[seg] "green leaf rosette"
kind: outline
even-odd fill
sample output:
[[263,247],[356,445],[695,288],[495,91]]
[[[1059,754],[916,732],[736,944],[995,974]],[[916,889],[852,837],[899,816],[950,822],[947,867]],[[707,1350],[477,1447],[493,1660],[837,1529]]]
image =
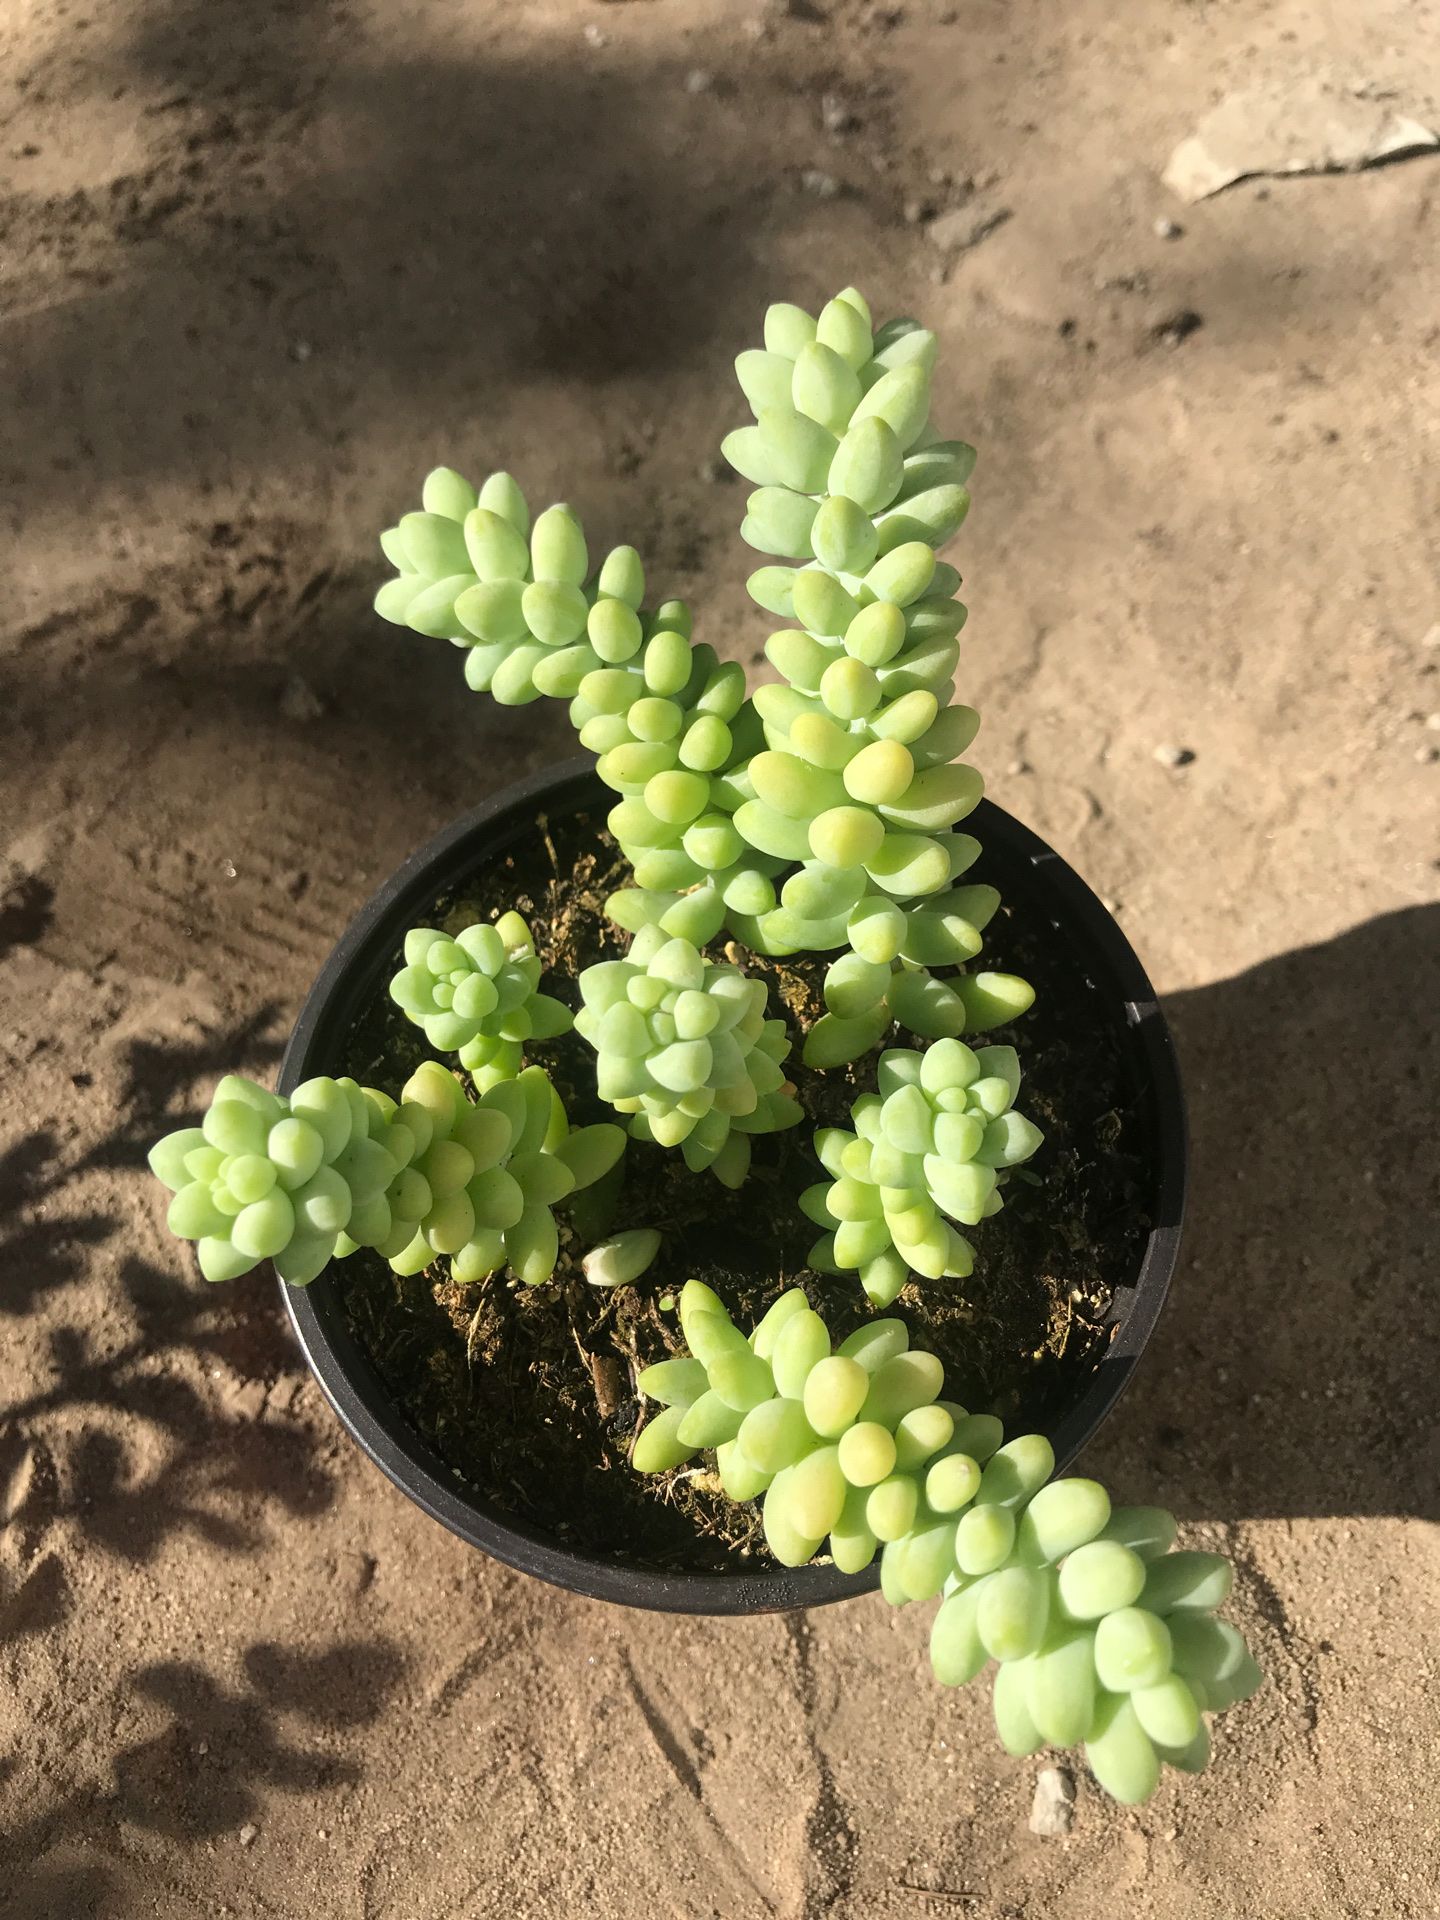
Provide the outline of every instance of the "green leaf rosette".
[[816,1150],[832,1181],[807,1188],[801,1207],[826,1233],[809,1254],[811,1267],[830,1272],[857,1270],[869,1300],[878,1307],[891,1304],[913,1271],[927,1278],[964,1277],[973,1270],[973,1249],[952,1223],[973,1227],[1000,1210],[1008,1171],[1033,1155],[1043,1139],[1037,1127],[1013,1108],[1022,1079],[1017,1053],[1005,1045],[973,1050],[959,1040],[941,1040],[922,1052],[894,1048],[881,1055],[877,1071],[878,1093],[861,1095],[851,1107],[856,1130],[822,1129],[816,1135]]
[[681,1150],[691,1170],[710,1169],[725,1185],[739,1187],[749,1168],[752,1136],[796,1125],[803,1115],[781,1065],[790,1048],[783,1021],[767,1017],[765,983],[747,978],[736,966],[710,964],[691,941],[652,925],[641,928],[626,959],[603,962],[584,970],[579,980],[583,1003],[575,1028],[598,1052],[597,1084],[601,1096],[630,1118],[631,1135]]
[[517,912],[507,911],[492,924],[474,923],[452,935],[428,928],[410,929],[404,940],[405,966],[391,979],[391,997],[438,1052],[456,1052],[482,1092],[502,1080],[515,1078],[522,1068],[525,1041],[552,1038],[569,1030],[573,1017],[563,1003],[539,990],[541,968],[529,926]]

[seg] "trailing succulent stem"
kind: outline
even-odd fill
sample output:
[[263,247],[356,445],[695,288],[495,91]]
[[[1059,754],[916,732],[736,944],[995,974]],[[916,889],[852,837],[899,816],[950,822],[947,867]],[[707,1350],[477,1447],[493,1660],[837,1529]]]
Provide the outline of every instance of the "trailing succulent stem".
[[328,1263],[363,1246],[377,1249],[398,1273],[415,1273],[439,1257],[449,1257],[455,1281],[468,1285],[505,1266],[532,1286],[550,1278],[559,1250],[553,1206],[608,1174],[625,1149],[625,1134],[610,1123],[571,1130],[558,1095],[540,1067],[526,1068],[469,1103],[453,1074],[435,1062],[424,1062],[405,1085],[399,1100],[349,1079],[313,1078],[285,1098],[233,1074],[222,1080],[201,1127],[182,1129],[163,1138],[150,1153],[151,1170],[174,1194],[167,1223],[176,1236],[197,1242],[201,1270],[210,1281],[234,1279],[268,1258],[286,1282],[306,1286]]
[[636,1440],[631,1463],[642,1473],[664,1472],[711,1450],[725,1491],[736,1500],[759,1499],[767,1544],[782,1565],[803,1566],[825,1546],[841,1571],[860,1572],[881,1553],[881,1591],[895,1605],[941,1598],[929,1641],[932,1667],[942,1686],[962,1685],[995,1660],[994,1715],[1002,1743],[1014,1755],[1079,1745],[1101,1787],[1124,1804],[1148,1800],[1165,1765],[1201,1772],[1211,1749],[1204,1718],[1253,1694],[1262,1678],[1237,1629],[1214,1615],[1231,1590],[1231,1564],[1214,1553],[1174,1551],[1176,1522],[1160,1508],[1114,1508],[1104,1488],[1089,1478],[1052,1479],[1055,1455],[1043,1435],[1004,1440],[1001,1421],[942,1399],[943,1369],[935,1355],[910,1349],[902,1320],[874,1319],[833,1349],[827,1327],[799,1288],[783,1293],[746,1338],[712,1290],[692,1280],[680,1295],[680,1319],[688,1353],[647,1368],[639,1377],[640,1392],[662,1405]]

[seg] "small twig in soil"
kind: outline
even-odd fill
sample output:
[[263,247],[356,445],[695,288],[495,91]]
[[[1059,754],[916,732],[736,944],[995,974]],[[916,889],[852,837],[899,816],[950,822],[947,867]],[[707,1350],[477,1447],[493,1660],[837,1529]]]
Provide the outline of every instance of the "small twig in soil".
[[601,1418],[607,1420],[614,1414],[625,1397],[620,1362],[614,1358],[590,1353],[587,1357],[592,1378],[594,1382],[597,1406]]
[[548,816],[541,812],[537,817],[537,823],[555,875],[558,880],[560,873],[560,864],[550,832]]
[[474,1368],[476,1339],[484,1309],[483,1298],[476,1308],[469,1325],[466,1338],[466,1353],[467,1365]]

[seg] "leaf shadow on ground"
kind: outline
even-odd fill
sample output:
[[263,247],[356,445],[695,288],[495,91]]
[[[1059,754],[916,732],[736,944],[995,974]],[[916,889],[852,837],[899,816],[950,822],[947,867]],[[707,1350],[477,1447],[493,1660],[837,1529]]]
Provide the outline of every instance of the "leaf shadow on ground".
[[[121,1047],[121,1089],[110,1134],[90,1149],[70,1149],[52,1129],[28,1134],[0,1162],[7,1204],[0,1229],[0,1316],[11,1323],[46,1308],[45,1362],[0,1417],[0,1659],[20,1660],[37,1637],[56,1632],[80,1603],[64,1531],[113,1578],[156,1558],[169,1540],[194,1534],[210,1553],[253,1554],[269,1539],[275,1511],[303,1520],[331,1504],[334,1484],[302,1428],[268,1416],[268,1395],[302,1370],[272,1289],[211,1290],[178,1261],[163,1268],[131,1251],[111,1275],[94,1258],[125,1232],[125,1216],[66,1199],[71,1184],[99,1171],[143,1180],[143,1154],[160,1132],[198,1116],[218,1074],[237,1065],[266,1076],[278,1055],[271,1006],[232,1025],[130,1040]],[[276,1711],[294,1712],[320,1728],[360,1726],[379,1707],[399,1671],[396,1655],[379,1645],[336,1648],[324,1656],[260,1645],[246,1654],[247,1689],[233,1694],[196,1664],[162,1663],[114,1680],[117,1696],[169,1710],[167,1729],[118,1753],[110,1788],[83,1789],[43,1807],[0,1841],[10,1871],[4,1912],[25,1920],[113,1911],[117,1882],[103,1855],[117,1820],[197,1839],[247,1818],[262,1784],[304,1793],[359,1779],[355,1761],[315,1757],[313,1740],[285,1738],[273,1724]],[[200,1368],[244,1385],[242,1405],[221,1404],[194,1384]]]
[[34,1312],[49,1292],[77,1278],[89,1250],[112,1238],[118,1224],[98,1211],[66,1210],[62,1200],[73,1174],[62,1158],[55,1130],[39,1127],[0,1151],[0,1312],[0,1319]]
[[[238,1065],[267,1078],[279,1051],[270,1007],[236,1023],[172,1038],[134,1037],[122,1046],[122,1091],[111,1133],[94,1146],[69,1152],[50,1131],[29,1135],[6,1158],[8,1206],[0,1233],[0,1316],[14,1320],[47,1306],[43,1360],[0,1416],[0,1469],[7,1544],[20,1543],[21,1586],[0,1568],[0,1607],[40,1603],[38,1546],[51,1524],[69,1521],[87,1547],[133,1565],[153,1559],[171,1535],[193,1533],[217,1550],[243,1554],[263,1545],[271,1508],[299,1517],[320,1513],[333,1499],[333,1482],[302,1428],[272,1415],[271,1398],[304,1375],[277,1292],[266,1286],[221,1291],[205,1285],[185,1253],[163,1267],[132,1251],[98,1273],[92,1255],[125,1233],[127,1217],[65,1200],[69,1184],[97,1169],[131,1175],[149,1202],[153,1182],[142,1170],[145,1151],[163,1131],[198,1118],[219,1075]],[[57,1619],[68,1604],[63,1573],[56,1562],[51,1607]],[[232,1396],[201,1391],[200,1370],[229,1384]]]
[[[0,1864],[9,1865],[7,1920],[39,1920],[111,1912],[115,1875],[105,1856],[116,1848],[116,1831],[141,1830],[188,1851],[222,1834],[233,1835],[261,1812],[265,1796],[274,1792],[322,1799],[359,1784],[366,1770],[352,1743],[382,1712],[404,1676],[399,1650],[380,1639],[343,1641],[320,1653],[261,1641],[245,1649],[239,1681],[229,1684],[195,1661],[160,1661],[143,1666],[121,1682],[120,1691],[129,1710],[159,1727],[118,1747],[105,1781],[40,1809],[0,1840]],[[68,1864],[75,1850],[84,1850],[85,1865]]]
[[[143,1168],[150,1149],[166,1130],[193,1123],[216,1079],[229,1072],[242,1070],[265,1077],[278,1061],[284,1046],[276,1031],[282,1010],[276,1001],[267,1001],[233,1025],[205,1027],[180,1037],[152,1038],[141,1034],[126,1041],[121,1052],[122,1084],[117,1103],[121,1124],[83,1156],[79,1167]],[[177,1096],[192,1095],[188,1111],[176,1112]],[[193,1097],[195,1089],[203,1090],[198,1107]]]
[[[200,434],[241,464],[268,464],[315,448],[317,412],[338,449],[356,411],[402,425],[433,416],[437,431],[483,415],[495,389],[561,370],[581,383],[662,377],[717,336],[740,343],[771,288],[757,233],[802,229],[815,208],[777,169],[769,127],[784,115],[811,141],[810,116],[792,86],[753,62],[741,71],[757,133],[719,168],[708,149],[710,118],[724,107],[685,92],[685,49],[601,58],[574,34],[536,32],[503,43],[472,20],[440,46],[356,20],[331,0],[257,12],[239,0],[151,0],[132,9],[106,57],[91,64],[98,100],[121,90],[137,120],[145,166],[54,197],[17,195],[17,212],[64,251],[63,291],[15,336],[16,373],[37,449],[70,444],[73,432],[47,440],[49,420],[126,414],[126,478],[188,470]],[[135,353],[167,352],[174,372],[166,409],[133,414],[119,374]],[[28,473],[31,490],[68,490],[66,455]],[[224,391],[255,396],[247,406],[216,405]],[[615,451],[638,428],[615,419]]]

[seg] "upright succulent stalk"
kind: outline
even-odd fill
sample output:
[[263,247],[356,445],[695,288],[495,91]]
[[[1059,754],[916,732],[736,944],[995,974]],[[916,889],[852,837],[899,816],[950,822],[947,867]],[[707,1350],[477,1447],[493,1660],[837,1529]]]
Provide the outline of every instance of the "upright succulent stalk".
[[942,1399],[943,1369],[935,1355],[910,1349],[903,1321],[873,1320],[833,1349],[827,1327],[798,1287],[782,1294],[746,1339],[712,1290],[692,1280],[680,1295],[680,1321],[689,1352],[643,1370],[638,1388],[663,1407],[639,1433],[631,1461],[641,1473],[670,1471],[710,1448],[724,1489],[734,1500],[760,1499],[766,1542],[782,1565],[803,1566],[825,1546],[841,1571],[859,1572],[881,1551],[881,1590],[895,1606],[944,1596],[931,1630],[930,1662],[941,1685],[962,1685],[995,1660],[994,1715],[1002,1742],[1012,1754],[1079,1745],[1102,1788],[1125,1804],[1149,1799],[1164,1763],[1189,1773],[1203,1770],[1211,1747],[1203,1717],[1249,1697],[1262,1678],[1237,1629],[1213,1615],[1231,1591],[1231,1565],[1217,1554],[1172,1551],[1178,1529],[1160,1508],[1114,1508],[1104,1488],[1088,1478],[1053,1479],[1054,1453],[1043,1435],[1005,1441],[1001,1421]]
[[804,1061],[820,1068],[858,1059],[897,1021],[926,1039],[984,1032],[1024,1012],[1034,994],[1016,975],[968,969],[1000,901],[993,886],[961,883],[981,847],[957,828],[984,790],[978,772],[959,761],[980,724],[973,708],[951,703],[965,609],[955,597],[960,575],[936,557],[967,513],[973,448],[937,437],[928,421],[936,336],[905,318],[873,330],[866,301],[849,288],[814,317],[788,303],[768,309],[763,347],[740,354],[736,370],[756,420],[725,439],[726,457],[752,483],[742,538],[790,564],[761,567],[748,586],[760,606],[800,624],[772,635],[765,651],[784,678],[746,698],[743,669],[692,643],[690,611],[674,600],[643,613],[644,572],[632,548],[617,548],[591,578],[584,534],[569,508],[551,507],[534,524],[511,477],[493,474],[478,491],[448,468],[426,480],[422,513],[406,515],[381,543],[401,572],[376,597],[382,615],[468,648],[467,679],[509,704],[545,693],[571,699],[571,719],[619,800],[608,821],[638,883],[609,902],[613,917],[633,931],[649,923],[702,944],[724,928],[767,955],[844,950],[825,975],[826,1012],[806,1035]]
[[782,885],[779,909],[751,916],[741,935],[764,952],[850,948],[829,970],[824,990],[829,1010],[806,1039],[807,1064],[833,1065],[869,1050],[895,1019],[927,1038],[981,1031],[1026,1010],[1034,994],[1015,976],[982,973],[947,983],[929,969],[972,961],[999,900],[992,887],[955,885],[981,852],[974,837],[952,831],[982,797],[983,781],[959,760],[980,724],[972,708],[950,704],[966,609],[954,598],[960,575],[935,557],[966,517],[973,448],[937,437],[928,424],[936,336],[907,319],[873,331],[864,298],[849,288],[814,318],[793,305],[769,309],[764,348],[741,354],[736,370],[757,422],[728,436],[724,452],[755,486],[741,534],[752,546],[799,564],[763,567],[749,579],[749,592],[766,609],[800,623],[773,635],[765,650],[785,682],[756,691],[767,745],[734,780],[748,794],[733,816],[739,833],[758,851],[801,864]]
[[[746,697],[743,671],[736,662],[721,663],[708,645],[690,645],[690,615],[680,602],[661,609],[666,619],[631,660],[593,670],[580,683],[569,711],[582,743],[598,753],[597,772],[622,798],[607,820],[634,872],[641,900],[622,893],[610,905],[623,925],[657,920],[679,905],[683,918],[665,928],[708,940],[718,931],[729,899],[745,899],[746,850],[720,800],[727,772],[758,745],[758,723]],[[689,889],[702,891],[684,905]]]
[[1013,1108],[1022,1077],[1015,1049],[997,1045],[974,1051],[957,1039],[935,1041],[923,1052],[891,1048],[878,1060],[876,1093],[860,1095],[851,1108],[856,1130],[822,1129],[816,1135],[816,1150],[832,1181],[811,1187],[801,1198],[802,1209],[827,1232],[810,1252],[810,1265],[818,1271],[858,1270],[867,1295],[876,1307],[891,1304],[913,1271],[926,1278],[964,1277],[973,1270],[973,1249],[950,1222],[973,1226],[1001,1209],[1008,1170],[1027,1159],[1042,1142],[1038,1128]]

